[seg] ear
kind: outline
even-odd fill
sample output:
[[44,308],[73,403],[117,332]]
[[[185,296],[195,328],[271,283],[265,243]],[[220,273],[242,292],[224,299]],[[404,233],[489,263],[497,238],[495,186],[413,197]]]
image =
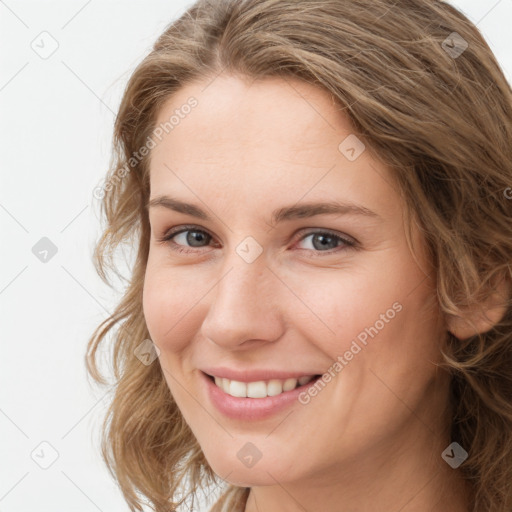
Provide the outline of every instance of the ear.
[[495,325],[500,322],[506,313],[512,287],[510,281],[506,276],[502,278],[487,296],[483,302],[480,302],[464,309],[463,316],[458,316],[448,315],[447,321],[448,329],[456,338],[463,340],[488,331]]

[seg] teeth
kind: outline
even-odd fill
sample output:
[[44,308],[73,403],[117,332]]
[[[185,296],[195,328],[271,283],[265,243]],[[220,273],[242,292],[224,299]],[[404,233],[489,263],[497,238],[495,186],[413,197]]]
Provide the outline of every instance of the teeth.
[[[263,398],[267,396],[267,384],[263,381],[256,382],[252,382],[247,384],[247,391],[246,396],[253,398]],[[233,381],[232,384],[233,386]]]
[[215,384],[226,393],[236,397],[263,398],[270,396],[275,396],[287,391],[290,391],[313,380],[314,376],[305,376],[298,379],[292,378],[282,380],[274,379],[267,381],[259,381],[246,383],[232,380],[226,378],[214,377]]
[[247,384],[242,382],[234,381],[230,381],[229,390],[229,394],[235,397],[247,397]]
[[275,396],[283,392],[283,385],[281,381],[277,380],[270,380],[267,384],[267,396]]
[[292,390],[297,386],[297,379],[291,378],[285,380],[283,386],[283,390],[284,392]]

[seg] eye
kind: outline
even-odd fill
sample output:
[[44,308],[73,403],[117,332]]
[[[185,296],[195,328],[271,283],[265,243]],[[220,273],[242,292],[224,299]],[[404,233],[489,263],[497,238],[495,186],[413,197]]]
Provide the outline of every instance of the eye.
[[[171,249],[178,252],[191,253],[195,252],[192,248],[199,248],[203,247],[202,243],[206,242],[206,247],[213,237],[204,230],[194,229],[196,226],[182,226],[177,229],[172,229],[166,233],[163,237],[158,239],[158,242],[170,244]],[[191,250],[187,249],[187,246],[182,244],[190,244]]]
[[[202,247],[207,247],[213,239],[212,235],[203,230],[199,229],[195,226],[180,226],[165,233],[162,237],[157,239],[158,242],[168,244],[172,250],[181,253],[193,253]],[[352,239],[346,238],[332,232],[323,230],[318,230],[307,233],[299,239],[299,243],[304,241],[310,238],[313,249],[298,249],[311,253],[314,257],[322,255],[318,253],[325,253],[330,254],[352,248],[357,248],[357,242]]]
[[[312,254],[315,256],[319,256],[318,252],[332,254],[332,252],[340,252],[336,250],[333,251],[329,249],[335,249],[342,245],[341,251],[342,250],[356,247],[356,242],[351,239],[345,238],[339,235],[329,231],[315,231],[307,233],[298,242],[303,242],[309,238],[313,249]],[[303,250],[310,250],[308,249],[300,249]]]

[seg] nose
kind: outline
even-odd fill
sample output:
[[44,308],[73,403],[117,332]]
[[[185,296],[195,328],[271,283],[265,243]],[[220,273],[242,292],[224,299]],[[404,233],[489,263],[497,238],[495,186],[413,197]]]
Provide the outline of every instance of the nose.
[[275,341],[282,336],[284,324],[281,313],[280,292],[279,288],[284,286],[268,267],[262,256],[252,263],[248,263],[235,254],[222,274],[218,283],[210,293],[210,305],[202,325],[201,331],[203,336],[219,346],[231,350],[243,350]]

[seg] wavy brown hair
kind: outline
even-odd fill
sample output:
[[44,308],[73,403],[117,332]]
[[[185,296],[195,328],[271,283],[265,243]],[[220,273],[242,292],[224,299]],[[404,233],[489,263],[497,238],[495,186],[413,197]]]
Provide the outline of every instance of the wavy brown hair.
[[[436,0],[199,0],[167,28],[129,78],[115,123],[112,164],[103,190],[101,206],[106,225],[93,257],[99,275],[109,284],[109,272],[116,272],[116,251],[125,244],[137,250],[125,292],[113,314],[99,325],[89,342],[86,360],[88,372],[97,383],[108,384],[97,365],[98,345],[109,345],[114,395],[102,428],[102,455],[131,509],[141,511],[145,501],[158,512],[174,510],[181,502],[220,480],[215,476],[171,395],[159,364],[144,365],[134,355],[135,348],[149,336],[142,310],[142,292],[149,247],[150,229],[146,207],[149,191],[149,155],[135,162],[132,157],[154,133],[156,119],[164,102],[191,81],[209,82],[221,73],[260,79],[268,77],[297,78],[326,90],[349,117],[358,136],[374,156],[392,170],[406,203],[407,226],[419,227],[436,270],[438,306],[445,317],[466,315],[469,306],[481,306],[500,280],[511,281],[512,221],[512,91],[493,53],[476,27],[452,5]],[[496,326],[462,341],[447,331],[443,366],[451,375],[452,437],[470,454],[459,469],[471,488],[471,512],[510,512],[512,505],[512,313],[510,297],[505,297],[505,313]],[[450,52],[455,31],[468,45],[460,56]],[[241,507],[250,489],[230,487],[230,495]]]

